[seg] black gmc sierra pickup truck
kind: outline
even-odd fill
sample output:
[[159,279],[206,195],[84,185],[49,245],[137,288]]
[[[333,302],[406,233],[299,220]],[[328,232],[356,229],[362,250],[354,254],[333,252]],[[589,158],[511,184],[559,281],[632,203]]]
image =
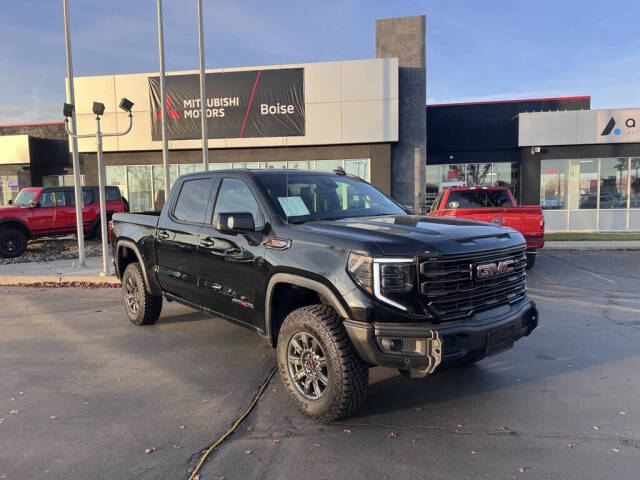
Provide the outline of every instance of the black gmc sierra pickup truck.
[[332,173],[292,170],[227,170],[184,175],[177,180],[161,213],[113,215],[112,242],[115,270],[122,283],[124,305],[129,319],[138,325],[154,324],[160,314],[164,297],[256,330],[275,348],[281,378],[296,406],[311,419],[326,423],[349,415],[363,403],[368,385],[368,368],[376,365],[396,368],[409,377],[422,377],[449,366],[470,363],[507,349],[538,326],[538,315],[534,302],[527,297],[525,242],[520,232],[495,225],[446,217],[425,217],[412,215],[367,182],[339,171]]

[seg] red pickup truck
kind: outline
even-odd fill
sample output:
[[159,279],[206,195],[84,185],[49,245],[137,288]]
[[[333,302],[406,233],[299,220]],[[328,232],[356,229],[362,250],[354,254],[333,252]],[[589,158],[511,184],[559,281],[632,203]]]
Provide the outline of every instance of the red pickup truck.
[[535,263],[537,249],[543,248],[544,242],[544,217],[540,206],[536,205],[526,206],[516,206],[516,202],[510,190],[506,187],[474,186],[472,187],[456,187],[448,188],[440,192],[434,201],[429,214],[433,216],[453,216],[497,224],[517,230],[526,238],[527,269],[532,268]]
[[[29,239],[41,237],[61,236],[76,233],[76,219],[74,187],[31,187],[23,189],[10,206],[0,208],[0,257],[11,258],[19,256],[24,252]],[[100,227],[99,192],[98,187],[87,186],[83,188],[83,221],[85,238],[94,238],[100,235]],[[108,186],[106,190],[106,209],[109,220],[113,213],[128,211],[126,202],[121,195],[118,187]]]

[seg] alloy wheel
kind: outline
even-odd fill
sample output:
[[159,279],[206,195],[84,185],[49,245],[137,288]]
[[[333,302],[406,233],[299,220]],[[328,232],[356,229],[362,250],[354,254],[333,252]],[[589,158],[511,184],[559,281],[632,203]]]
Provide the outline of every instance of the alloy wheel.
[[317,400],[325,393],[328,383],[328,374],[326,357],[321,345],[314,336],[306,332],[298,332],[293,336],[289,342],[287,350],[287,357],[289,373],[294,384],[299,393],[309,400]]

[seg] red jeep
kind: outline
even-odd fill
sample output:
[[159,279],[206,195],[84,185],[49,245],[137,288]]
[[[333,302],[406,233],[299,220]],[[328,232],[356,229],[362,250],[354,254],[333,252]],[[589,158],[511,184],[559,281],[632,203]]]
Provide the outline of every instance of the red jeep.
[[439,193],[433,203],[429,214],[433,216],[454,216],[496,224],[518,230],[526,239],[527,269],[532,268],[535,262],[537,249],[543,248],[544,242],[544,219],[541,208],[537,205],[523,206],[516,206],[516,202],[510,190],[506,187],[474,186],[472,187],[456,187],[448,188]]
[[[60,236],[76,233],[76,217],[74,187],[31,187],[23,189],[10,206],[0,208],[0,257],[11,258],[19,256],[24,252],[29,238]],[[100,236],[100,224],[99,191],[98,187],[87,186],[83,188],[83,221],[85,238],[91,239]],[[115,213],[127,211],[126,201],[122,197],[118,187],[110,186],[106,188],[106,207],[108,219]]]

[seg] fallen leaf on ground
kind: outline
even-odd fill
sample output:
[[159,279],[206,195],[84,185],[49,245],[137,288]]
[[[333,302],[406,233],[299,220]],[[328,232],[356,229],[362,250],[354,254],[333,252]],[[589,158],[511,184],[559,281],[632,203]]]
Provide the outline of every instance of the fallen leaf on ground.
[[58,417],[54,415],[52,416],[50,416],[49,419],[52,420],[56,420]]
[[388,434],[388,438],[397,438],[397,433],[393,432],[391,432]]
[[183,446],[184,445],[175,444],[174,443],[173,448],[178,449],[182,448]]
[[627,412],[625,411],[620,411],[619,414],[622,415],[626,415]]
[[423,409],[419,407],[416,407],[413,409],[417,412],[421,412],[422,410]]
[[473,450],[471,450],[471,454],[474,455],[478,454],[477,453],[477,451]]
[[313,446],[315,447],[319,447],[322,445],[315,443],[313,443]]
[[20,411],[18,409],[14,409],[12,410],[11,410],[10,414],[13,415],[17,415]]
[[278,439],[273,439],[273,443],[276,444],[278,444],[280,440]]
[[615,448],[614,448],[611,450],[615,453],[619,453],[620,451],[619,449]]
[[568,445],[569,448],[574,448],[577,444],[573,442],[570,442]]
[[145,454],[149,454],[155,451],[156,451],[156,447],[154,446],[155,447],[147,448],[145,450]]
[[19,396],[25,395],[24,394],[24,393],[22,390],[20,393],[19,391]]
[[252,450],[247,450],[244,452],[246,455],[250,455],[252,452]]
[[344,431],[345,433],[350,434],[351,432],[351,430],[347,428],[345,428]]
[[598,425],[594,425],[593,428],[593,430],[599,430],[600,427]]
[[185,428],[184,424],[183,426],[182,424],[180,427],[180,430],[184,430]]
[[522,467],[519,467],[518,471],[521,473],[523,473],[529,470],[529,467],[525,466],[520,466]]

